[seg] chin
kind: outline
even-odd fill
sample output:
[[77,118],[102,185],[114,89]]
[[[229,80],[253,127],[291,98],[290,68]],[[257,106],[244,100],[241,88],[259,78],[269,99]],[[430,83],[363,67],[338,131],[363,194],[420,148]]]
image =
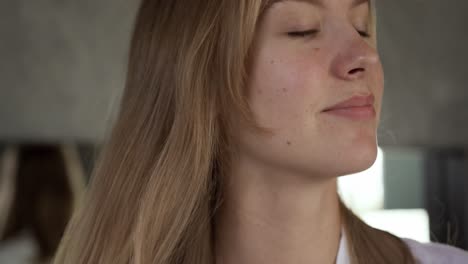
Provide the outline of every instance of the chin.
[[377,156],[377,144],[371,144],[367,146],[361,146],[353,151],[344,159],[343,163],[344,171],[341,175],[345,175],[352,174],[364,171],[368,169],[375,163]]
[[[313,160],[309,160],[308,163],[303,163],[304,167],[301,167],[310,175],[321,175],[325,178],[331,178],[358,173],[369,169],[375,162],[377,158],[377,144],[360,145],[358,149],[357,147],[351,148],[332,148],[331,151],[323,152]],[[313,164],[313,166],[309,165]]]
[[376,162],[378,150],[376,142],[372,143],[373,142],[361,143],[361,144],[345,147],[336,147],[337,152],[331,153],[329,152],[327,156],[322,156],[327,160],[322,160],[323,169],[322,173],[334,177],[348,175],[358,173],[367,170]]

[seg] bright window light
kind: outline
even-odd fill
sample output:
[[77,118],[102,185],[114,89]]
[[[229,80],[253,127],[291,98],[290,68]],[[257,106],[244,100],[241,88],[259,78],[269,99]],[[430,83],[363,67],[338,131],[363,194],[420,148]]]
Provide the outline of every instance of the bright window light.
[[429,220],[427,212],[423,209],[388,210],[384,210],[384,152],[379,147],[377,158],[372,167],[365,171],[358,173],[338,178],[338,187],[339,193],[346,205],[350,208],[368,224],[376,228],[387,231],[402,238],[408,238],[422,242],[429,242]]
[[383,177],[384,161],[384,156],[383,152],[379,147],[376,161],[370,168],[362,172],[338,178],[338,187],[340,195],[347,206],[358,212],[373,210],[383,209],[384,203],[384,181]]

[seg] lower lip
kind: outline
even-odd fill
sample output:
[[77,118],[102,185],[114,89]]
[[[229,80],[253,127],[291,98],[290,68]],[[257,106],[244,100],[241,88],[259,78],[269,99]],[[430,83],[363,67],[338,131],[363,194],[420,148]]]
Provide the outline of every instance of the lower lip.
[[370,106],[364,106],[362,107],[357,107],[341,108],[325,111],[322,113],[343,117],[354,120],[365,120],[374,119],[376,115],[376,113],[374,107]]

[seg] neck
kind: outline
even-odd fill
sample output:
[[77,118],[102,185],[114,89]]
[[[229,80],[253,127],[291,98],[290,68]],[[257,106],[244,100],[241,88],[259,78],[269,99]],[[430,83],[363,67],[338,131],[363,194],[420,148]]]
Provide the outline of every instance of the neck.
[[216,263],[221,264],[294,263],[302,264],[319,263],[335,263],[339,245],[341,229],[341,220],[337,190],[336,177],[318,181],[312,177],[301,177],[283,172],[279,173],[277,169],[271,170],[254,168],[240,164],[237,170],[230,174],[224,187],[224,200],[216,215],[215,224]]

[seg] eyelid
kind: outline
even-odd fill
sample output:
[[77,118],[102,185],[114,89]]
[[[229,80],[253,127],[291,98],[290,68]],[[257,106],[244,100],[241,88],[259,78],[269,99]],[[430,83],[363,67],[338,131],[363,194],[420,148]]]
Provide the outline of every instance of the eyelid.
[[366,38],[370,38],[371,36],[371,35],[368,31],[362,30],[357,30],[357,31],[362,37]]
[[299,31],[287,32],[288,36],[295,38],[299,38],[303,37],[314,36],[321,31],[317,29],[309,29],[311,30]]
[[[295,38],[299,38],[308,37],[314,36],[320,32],[320,30],[316,29],[312,29],[308,30],[302,31],[297,31],[287,32],[288,36]],[[364,30],[360,30],[356,29],[360,36],[364,38],[370,38],[371,36],[371,35],[368,31]]]

